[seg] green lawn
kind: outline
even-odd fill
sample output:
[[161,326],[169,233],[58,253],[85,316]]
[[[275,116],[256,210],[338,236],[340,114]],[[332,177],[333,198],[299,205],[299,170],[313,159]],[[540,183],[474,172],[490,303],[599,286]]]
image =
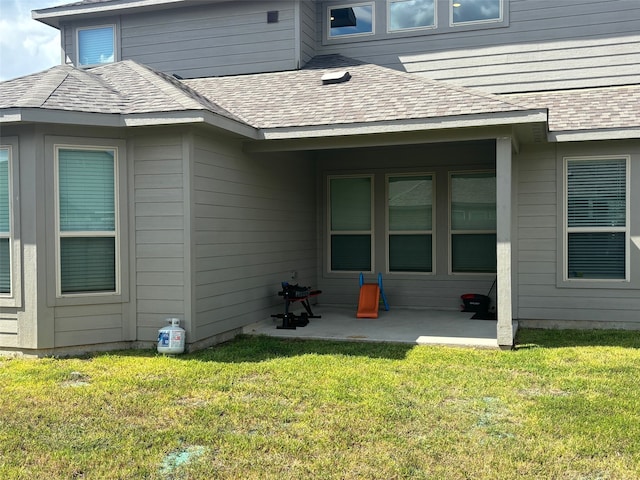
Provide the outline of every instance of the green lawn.
[[169,357],[151,351],[121,352],[78,359],[0,359],[0,479],[139,479],[396,479],[505,479],[518,478],[595,480],[640,478],[640,332],[527,331],[520,331],[517,351],[499,351],[404,345],[282,340],[249,336],[199,353]]

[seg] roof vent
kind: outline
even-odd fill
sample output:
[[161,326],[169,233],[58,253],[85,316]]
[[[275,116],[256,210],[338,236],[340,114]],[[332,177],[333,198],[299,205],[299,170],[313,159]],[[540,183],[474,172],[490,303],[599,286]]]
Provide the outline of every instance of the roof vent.
[[350,73],[347,71],[338,71],[336,72],[332,72],[326,73],[321,77],[323,85],[332,84],[343,83],[349,81],[351,77]]

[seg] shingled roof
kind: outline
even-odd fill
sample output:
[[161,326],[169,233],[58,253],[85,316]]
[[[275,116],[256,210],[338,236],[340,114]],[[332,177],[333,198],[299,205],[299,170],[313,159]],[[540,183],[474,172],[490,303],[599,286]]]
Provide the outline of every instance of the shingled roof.
[[636,128],[640,126],[640,85],[542,92],[508,95],[510,99],[522,104],[528,104],[533,108],[542,107],[549,109],[549,130],[553,132]]
[[90,113],[113,114],[129,114],[194,110],[208,111],[235,120],[239,120],[234,115],[203,97],[173,77],[152,70],[131,60],[106,65],[87,70],[79,69],[69,65],[60,65],[39,73],[0,83],[0,108],[29,108]]
[[[326,128],[360,125],[403,125],[413,121],[430,122],[432,128],[445,128],[444,123],[453,119],[475,119],[477,125],[495,125],[521,114],[521,121],[548,122],[550,132],[584,132],[610,130],[637,130],[640,126],[640,85],[633,86],[509,95],[496,95],[437,81],[336,55],[315,58],[301,70],[235,76],[181,80],[128,60],[85,70],[62,64],[39,73],[0,83],[0,109],[34,109],[38,111],[110,114],[126,116],[165,115],[164,124],[172,123],[171,116],[192,112],[201,112],[183,121],[204,121],[203,117],[225,119],[243,130],[244,134],[259,138],[255,132],[319,127]],[[349,72],[347,82],[323,84],[322,78],[326,73]]]
[[[215,77],[185,80],[185,84],[236,115],[248,124],[261,129],[318,125],[343,125],[347,124],[446,117],[477,114],[485,114],[524,111],[530,109],[513,100],[441,82],[429,80],[410,74],[336,55],[316,57],[301,70],[226,77]],[[324,74],[338,71],[348,71],[351,77],[347,82],[323,85],[322,78]]]

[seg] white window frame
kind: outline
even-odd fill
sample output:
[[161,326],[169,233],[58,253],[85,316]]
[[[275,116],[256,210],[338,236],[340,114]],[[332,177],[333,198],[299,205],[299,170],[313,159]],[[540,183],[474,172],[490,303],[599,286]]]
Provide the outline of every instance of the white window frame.
[[[56,294],[56,298],[112,297],[121,295],[121,258],[120,245],[121,241],[120,218],[119,151],[119,146],[93,146],[73,144],[54,144],[54,165],[55,245]],[[114,158],[114,231],[83,231],[61,232],[60,227],[59,182],[59,150],[104,151],[113,151]],[[74,293],[62,293],[60,254],[61,238],[80,238],[114,238],[115,248],[115,291],[109,291]]]
[[94,30],[104,28],[112,28],[113,62],[108,63],[114,63],[118,61],[117,28],[116,24],[102,24],[98,25],[85,26],[76,28],[75,33],[76,66],[79,68],[90,68],[102,65],[109,64],[107,63],[83,64],[82,65],[80,57],[80,32],[83,31]]
[[19,223],[20,215],[19,196],[17,192],[19,191],[19,173],[18,160],[19,156],[18,139],[15,137],[5,137],[0,140],[0,148],[8,150],[8,180],[9,202],[9,212],[10,218],[8,235],[0,233],[3,238],[9,238],[10,286],[10,293],[0,293],[0,307],[22,307],[22,301],[21,248],[20,235],[20,227]]
[[452,216],[453,212],[452,205],[452,179],[454,175],[475,174],[492,173],[496,174],[495,169],[483,169],[479,170],[468,170],[452,171],[448,172],[448,249],[448,271],[449,275],[458,276],[458,275],[475,276],[495,276],[497,272],[453,272],[453,235],[458,234],[497,234],[497,228],[493,230],[466,230],[460,231],[452,229]]
[[[350,39],[371,36],[375,35],[376,31],[375,25],[376,21],[376,6],[374,1],[370,1],[366,2],[363,2],[351,4],[343,4],[327,5],[326,10],[325,35],[327,40]],[[331,10],[346,8],[360,7],[361,6],[371,6],[372,18],[371,20],[372,24],[370,32],[366,32],[338,35],[331,35]]]
[[[385,234],[386,244],[385,253],[386,273],[390,275],[411,275],[430,276],[435,275],[436,271],[436,211],[436,174],[432,172],[412,172],[410,173],[387,173],[385,176]],[[432,214],[432,224],[430,230],[423,230],[395,231],[391,232],[390,227],[389,204],[389,182],[390,178],[405,177],[410,178],[420,176],[430,176],[432,183],[432,202],[431,206]],[[393,235],[431,235],[432,243],[431,259],[432,263],[432,268],[430,272],[402,271],[398,270],[390,271],[390,236]]]
[[[562,223],[563,229],[562,246],[563,258],[563,282],[572,283],[585,285],[630,283],[631,268],[630,253],[631,237],[631,219],[630,215],[631,195],[631,160],[630,155],[617,155],[575,156],[563,157],[563,167],[562,165],[563,184]],[[570,161],[587,161],[616,160],[625,159],[626,169],[625,187],[626,191],[625,208],[625,227],[568,227],[568,166]],[[569,277],[568,270],[569,261],[568,242],[569,233],[591,232],[625,233],[625,279],[581,278]]]
[[387,0],[387,5],[386,9],[387,13],[386,22],[386,27],[387,33],[392,34],[406,33],[413,32],[418,32],[428,30],[436,30],[438,27],[438,0],[433,0],[434,4],[434,21],[433,25],[429,26],[414,27],[408,28],[395,29],[391,29],[391,5],[395,3],[403,3],[411,0]]
[[362,271],[362,273],[372,273],[376,271],[375,266],[375,207],[374,203],[375,199],[374,193],[375,189],[375,175],[371,174],[349,174],[347,175],[327,175],[326,196],[326,229],[327,233],[326,250],[327,255],[326,266],[326,272],[336,274],[352,274],[360,270],[347,271],[349,270],[332,270],[332,261],[331,240],[334,233],[331,227],[331,216],[332,212],[331,197],[331,179],[357,178],[370,178],[370,230],[344,230],[334,231],[339,235],[370,235],[370,270],[366,271]]
[[505,21],[505,0],[499,0],[500,9],[500,13],[499,18],[488,19],[482,20],[477,20],[462,22],[454,22],[454,5],[456,2],[456,0],[449,0],[449,23],[450,27],[470,26],[479,25],[492,24],[496,24],[501,23]]

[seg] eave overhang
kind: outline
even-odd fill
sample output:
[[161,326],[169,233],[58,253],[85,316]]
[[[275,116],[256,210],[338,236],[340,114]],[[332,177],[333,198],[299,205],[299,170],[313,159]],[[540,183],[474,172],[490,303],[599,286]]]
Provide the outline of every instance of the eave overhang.
[[[154,10],[202,4],[206,2],[202,0],[123,0],[103,3],[71,4],[48,8],[35,10],[32,11],[32,18],[35,20],[55,28],[59,28],[60,22],[63,21],[73,20],[79,16],[92,17],[97,17],[113,15],[119,15],[125,12]],[[208,3],[216,3],[224,0],[208,0]]]

